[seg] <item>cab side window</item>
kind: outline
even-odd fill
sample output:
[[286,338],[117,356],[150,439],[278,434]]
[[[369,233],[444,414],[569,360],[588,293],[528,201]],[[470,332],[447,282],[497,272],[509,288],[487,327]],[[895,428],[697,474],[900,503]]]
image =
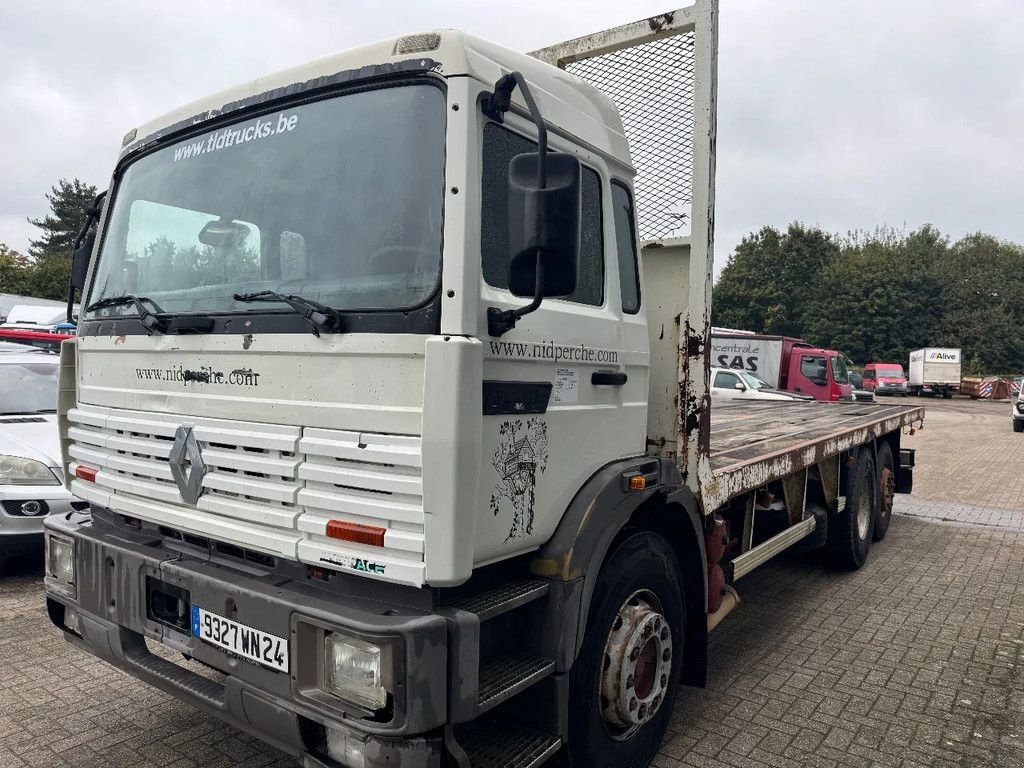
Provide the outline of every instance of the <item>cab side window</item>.
[[826,361],[825,357],[811,356],[806,356],[801,359],[801,374],[808,379],[816,384],[825,385],[828,381],[826,370]]
[[635,222],[632,198],[626,186],[614,180],[611,184],[611,196],[616,239],[616,245],[622,309],[626,313],[632,314],[638,312],[640,307],[640,294],[639,273],[636,247]]
[[[485,282],[496,288],[508,288],[509,240],[508,217],[508,169],[511,159],[518,154],[536,151],[536,143],[494,123],[489,123],[484,128],[483,145],[481,245],[482,269]],[[583,166],[582,173],[581,253],[576,289],[567,299],[578,303],[599,306],[604,303],[604,273],[601,186],[600,177],[593,169]]]

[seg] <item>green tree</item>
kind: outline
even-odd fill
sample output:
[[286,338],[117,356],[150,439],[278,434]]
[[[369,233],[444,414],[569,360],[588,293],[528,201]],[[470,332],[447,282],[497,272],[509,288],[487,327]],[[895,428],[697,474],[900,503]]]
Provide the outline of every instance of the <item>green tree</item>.
[[96,196],[97,190],[95,186],[87,184],[76,178],[70,181],[62,179],[45,195],[50,204],[50,213],[40,219],[29,219],[29,223],[39,228],[42,234],[36,239],[30,240],[29,255],[36,261],[58,256],[70,260],[73,242],[86,220],[86,211]]
[[31,262],[26,269],[21,291],[30,296],[60,300],[66,298],[70,279],[72,250],[75,239],[86,220],[86,211],[96,196],[96,188],[76,178],[70,181],[62,179],[45,195],[50,204],[50,211],[45,217],[28,221],[40,229],[40,237],[30,240],[29,254]]
[[947,256],[948,240],[929,224],[908,235],[887,228],[880,228],[871,233],[853,232],[843,241],[841,256],[825,268],[811,291],[813,297],[807,312],[806,337],[825,347],[840,349],[857,363],[880,362],[899,362],[905,365],[909,350],[934,343],[936,326],[942,315],[941,299],[942,284],[935,271]]
[[26,279],[29,268],[29,261],[25,256],[10,248],[5,243],[0,243],[0,293],[8,293],[19,294],[24,292]]
[[809,228],[799,223],[792,223],[784,234],[773,227],[766,227],[744,238],[729,259],[715,286],[712,316],[715,325],[765,333],[798,336],[804,333],[806,311],[811,298],[810,289],[815,283],[821,271],[838,259],[840,250],[834,237],[818,228]]

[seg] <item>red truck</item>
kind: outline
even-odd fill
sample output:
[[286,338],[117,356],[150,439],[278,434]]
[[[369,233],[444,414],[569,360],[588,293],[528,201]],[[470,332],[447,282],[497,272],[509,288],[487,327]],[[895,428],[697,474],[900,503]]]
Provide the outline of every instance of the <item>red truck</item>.
[[744,370],[755,375],[778,389],[811,396],[816,400],[829,401],[852,400],[854,387],[850,384],[845,355],[838,351],[818,348],[799,338],[756,334],[725,329],[714,329],[711,339],[712,365]]

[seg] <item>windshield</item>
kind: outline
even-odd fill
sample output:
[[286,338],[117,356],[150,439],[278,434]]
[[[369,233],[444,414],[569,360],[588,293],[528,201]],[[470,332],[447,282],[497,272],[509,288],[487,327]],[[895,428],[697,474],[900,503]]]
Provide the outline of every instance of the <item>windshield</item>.
[[841,357],[829,357],[833,378],[838,384],[849,384],[849,375],[846,361]]
[[880,367],[876,368],[876,376],[880,378],[904,378],[904,372],[901,366],[896,366],[894,367],[886,367],[884,368]]
[[0,414],[15,414],[56,411],[58,363],[56,356],[40,352],[37,359],[26,360],[27,355],[18,354],[19,361],[5,361],[0,358]]
[[[439,281],[442,223],[445,103],[444,91],[427,83],[369,90],[296,106],[201,134],[142,157],[124,172],[112,209],[88,303],[131,293],[152,299],[167,313],[267,312],[269,306],[237,303],[232,294],[266,291],[300,295],[338,309],[404,309],[423,304],[435,291]],[[131,304],[88,312],[89,317],[137,314]],[[271,304],[270,311],[288,311]]]
[[754,390],[758,390],[767,388],[771,388],[769,384],[756,376],[747,372],[737,370],[736,372],[743,380],[750,389]]

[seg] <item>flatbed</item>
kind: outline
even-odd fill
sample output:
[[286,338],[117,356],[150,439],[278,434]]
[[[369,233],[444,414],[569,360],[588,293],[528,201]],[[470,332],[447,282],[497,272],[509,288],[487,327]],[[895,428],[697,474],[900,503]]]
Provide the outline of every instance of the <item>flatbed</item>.
[[707,492],[713,507],[837,455],[855,445],[859,445],[905,427],[911,428],[923,424],[924,408],[912,406],[880,405],[872,403],[837,403],[805,402],[779,403],[738,401],[725,405],[715,405],[711,412],[710,457],[713,480]]

